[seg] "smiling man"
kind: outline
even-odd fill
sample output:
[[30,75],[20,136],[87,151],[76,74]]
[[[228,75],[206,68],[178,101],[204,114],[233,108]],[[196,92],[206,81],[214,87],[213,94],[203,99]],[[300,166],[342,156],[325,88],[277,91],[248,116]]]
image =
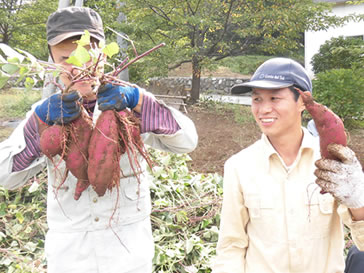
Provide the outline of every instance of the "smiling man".
[[[363,255],[358,249],[364,250],[364,219],[363,215],[364,201],[353,197],[364,195],[364,175],[355,155],[349,148],[341,146],[335,147],[344,163],[336,161],[320,159],[319,138],[310,134],[307,129],[302,127],[302,113],[305,109],[302,99],[295,88],[312,92],[312,83],[304,68],[294,60],[286,58],[273,58],[262,64],[257,70],[249,82],[240,84],[239,89],[248,92],[252,92],[252,113],[262,132],[262,138],[252,145],[227,160],[224,171],[224,192],[219,239],[217,247],[217,255],[213,268],[213,273],[289,273],[293,272],[312,273],[337,273],[341,272],[352,273],[364,272]],[[343,253],[344,244],[343,221],[351,228],[352,235],[357,247],[351,248],[346,268]],[[363,193],[346,199],[339,198],[340,185],[354,185],[349,189],[353,192],[358,190]],[[320,167],[317,179],[314,174],[315,164]],[[331,193],[321,194],[319,185],[325,185],[324,191]],[[324,177],[330,177],[325,183],[321,182]],[[335,168],[337,173],[332,173]]]

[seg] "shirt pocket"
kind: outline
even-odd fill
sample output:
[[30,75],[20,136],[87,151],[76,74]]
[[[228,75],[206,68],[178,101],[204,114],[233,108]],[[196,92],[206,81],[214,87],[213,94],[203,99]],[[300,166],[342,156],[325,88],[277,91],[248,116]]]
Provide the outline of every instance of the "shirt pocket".
[[312,198],[306,198],[305,204],[307,217],[306,226],[305,230],[306,230],[305,235],[307,239],[314,239],[321,238],[329,236],[334,210],[335,212],[335,201],[333,197],[329,194],[321,194],[317,192],[317,194],[315,193]]
[[244,197],[245,199],[245,205],[248,209],[250,218],[256,220],[263,220],[268,218],[272,218],[275,210],[274,209],[274,200],[272,196],[266,196],[264,197],[258,194],[248,194]]
[[282,215],[279,215],[279,210],[277,202],[276,203],[273,195],[251,194],[247,194],[244,196],[245,200],[245,206],[247,207],[249,215],[249,221],[247,227],[247,231],[249,235],[256,238],[259,238],[266,243],[265,244],[270,246],[280,242],[284,238],[282,234],[284,230],[282,227],[283,220],[282,219]]
[[133,177],[123,180],[121,180],[121,183],[125,183],[123,189],[125,198],[130,201],[134,201],[139,199],[145,197],[149,190],[149,188],[146,184],[147,181],[141,179],[140,183],[136,178],[137,177]]
[[123,224],[127,224],[135,222],[145,218],[150,212],[151,206],[148,180],[143,179],[141,174],[140,184],[136,178],[137,177],[131,177],[125,178],[120,180],[120,194],[117,198],[119,199],[120,220]]

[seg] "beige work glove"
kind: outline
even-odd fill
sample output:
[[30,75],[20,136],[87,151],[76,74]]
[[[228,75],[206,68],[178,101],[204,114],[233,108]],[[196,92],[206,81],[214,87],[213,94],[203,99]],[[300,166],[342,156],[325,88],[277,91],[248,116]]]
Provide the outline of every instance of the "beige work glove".
[[340,160],[321,159],[316,161],[315,164],[317,168],[314,173],[317,177],[316,182],[324,191],[330,193],[338,200],[349,208],[359,208],[364,207],[364,175],[362,167],[354,153],[350,148],[337,144],[329,144],[328,147],[329,152]]

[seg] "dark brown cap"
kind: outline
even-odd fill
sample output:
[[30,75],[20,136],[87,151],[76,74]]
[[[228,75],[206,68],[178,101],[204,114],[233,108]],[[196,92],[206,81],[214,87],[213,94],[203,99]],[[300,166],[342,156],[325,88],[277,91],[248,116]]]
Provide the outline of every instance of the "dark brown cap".
[[48,17],[47,26],[47,38],[48,44],[52,46],[57,44],[69,38],[80,35],[84,34],[85,30],[89,31],[91,37],[93,37],[99,41],[104,41],[105,39],[102,20],[99,14],[95,11],[89,8],[85,7],[65,7],[67,8],[60,9],[53,13]]

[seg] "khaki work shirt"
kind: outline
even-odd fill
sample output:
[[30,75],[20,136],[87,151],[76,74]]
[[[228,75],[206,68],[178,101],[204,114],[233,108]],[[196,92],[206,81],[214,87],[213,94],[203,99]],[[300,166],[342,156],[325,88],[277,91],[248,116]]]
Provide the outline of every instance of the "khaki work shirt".
[[342,273],[344,269],[344,258],[343,254],[344,240],[342,218],[351,229],[354,240],[359,249],[364,250],[364,221],[352,222],[347,209],[343,207],[338,208],[338,204],[330,194],[320,194],[320,189],[315,183],[314,168],[314,162],[320,158],[318,138],[313,137],[304,127],[304,137],[296,160],[288,169],[265,135],[257,142],[233,156],[226,162],[224,172],[224,198],[221,217],[221,224],[217,249],[217,257],[213,266],[213,273],[291,273],[295,272],[310,273]]

